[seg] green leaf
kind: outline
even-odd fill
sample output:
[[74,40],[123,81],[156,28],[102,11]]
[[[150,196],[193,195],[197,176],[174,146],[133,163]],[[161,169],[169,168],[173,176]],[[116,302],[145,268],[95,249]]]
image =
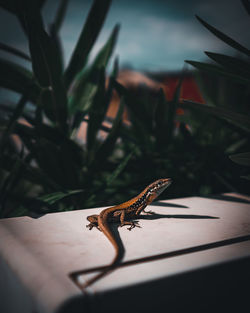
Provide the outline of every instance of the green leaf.
[[99,84],[99,88],[97,93],[94,99],[94,102],[89,113],[89,118],[87,132],[87,143],[88,151],[91,155],[93,151],[97,146],[98,142],[96,137],[98,132],[101,128],[107,112],[112,95],[113,94],[114,82],[118,73],[118,61],[117,58],[114,62],[114,67],[109,79],[109,84],[106,92],[105,88],[105,77],[103,69]]
[[250,4],[249,0],[241,0],[242,3],[246,10],[249,15],[250,15]]
[[21,11],[21,7],[19,1],[17,0],[7,1],[7,0],[5,1],[1,1],[1,7],[10,12],[14,14],[18,14],[22,12],[19,11]]
[[115,88],[119,95],[119,96],[123,96],[127,97],[128,95],[128,91],[126,87],[125,87],[116,80],[115,79],[114,86]]
[[62,79],[61,64],[59,60],[57,47],[46,32],[44,28],[42,18],[40,12],[37,10],[33,10],[30,12],[26,12],[25,19],[26,17],[26,25],[29,38],[29,44],[32,61],[33,69],[36,76],[40,85],[44,87],[51,87],[53,94],[54,110],[56,118],[56,124],[63,132],[67,132],[67,98],[65,89],[63,85]]
[[[1,126],[1,122],[3,123],[2,125],[1,127],[0,125],[1,130],[4,130],[5,129],[7,124],[6,115],[13,115],[16,108],[16,105],[10,101],[7,102],[9,103],[0,103],[0,109],[3,113],[4,114],[0,115],[0,124]],[[32,125],[34,125],[34,117],[33,119],[34,113],[33,108],[29,107],[30,108],[26,108],[25,111],[23,111],[21,115],[26,121]],[[28,96],[26,93],[26,97]]]
[[120,103],[119,109],[116,116],[114,121],[113,122],[111,130],[108,135],[104,142],[101,145],[97,151],[96,154],[93,164],[96,166],[102,164],[99,162],[104,162],[110,154],[112,154],[116,141],[120,134],[119,131],[122,124],[122,118],[125,105],[125,103],[124,98],[121,98]]
[[82,111],[84,115],[90,110],[92,103],[93,105],[93,100],[97,92],[99,80],[102,74],[103,69],[105,69],[108,63],[113,51],[117,38],[119,29],[119,25],[116,25],[106,43],[99,52],[90,68],[79,75],[76,81],[76,85],[70,100],[70,112],[73,113],[77,110]]
[[0,150],[2,151],[4,145],[8,137],[11,133],[13,129],[14,125],[17,120],[21,115],[23,111],[27,101],[27,96],[25,95],[23,95],[20,99],[11,117],[9,118],[5,132],[2,135],[2,137],[0,141]]
[[40,11],[46,1],[47,0],[39,0],[33,1],[35,0],[29,0],[23,1],[22,5],[19,0],[10,0],[12,1],[6,0],[2,0],[1,2],[1,6],[6,10],[7,10],[12,13],[19,16],[20,15],[22,15],[24,6],[31,6],[35,1],[35,5],[37,6]]
[[100,51],[94,61],[92,66],[93,68],[97,68],[99,69],[103,67],[106,68],[112,54],[117,41],[120,25],[118,24],[116,24],[108,40],[101,50]]
[[28,149],[32,154],[36,162],[42,170],[48,177],[58,185],[63,186],[68,189],[75,189],[79,184],[79,178],[81,174],[81,169],[83,165],[83,157],[84,157],[82,149],[73,141],[69,139],[65,136],[57,129],[44,124],[38,123],[35,128],[28,127],[24,125],[17,123],[15,131],[20,137]]
[[172,139],[174,127],[175,125],[176,107],[179,102],[180,98],[182,84],[184,76],[184,71],[183,74],[180,78],[176,87],[173,97],[173,101],[166,101],[165,96],[163,90],[160,90],[158,97],[158,100],[156,108],[155,117],[155,134],[157,142],[157,147],[165,149]]
[[70,149],[74,151],[75,155],[76,154],[80,153],[81,149],[78,145],[77,143],[70,139],[65,135],[55,128],[45,124],[44,123],[36,126],[36,128],[30,127],[20,123],[16,123],[14,132],[21,136],[27,136],[32,139],[35,139],[39,137],[42,137],[56,145],[60,145],[64,143],[65,143],[70,146]]
[[61,0],[53,23],[51,24],[50,29],[50,33],[51,39],[54,43],[55,49],[57,52],[58,60],[60,68],[61,74],[61,76],[64,70],[64,64],[63,53],[62,44],[59,36],[59,32],[66,14],[68,4],[69,0]]
[[177,104],[178,103],[180,99],[181,91],[183,80],[185,76],[185,72],[183,69],[182,74],[179,80],[178,79],[178,83],[175,90],[173,97],[173,102]]
[[230,121],[243,129],[248,129],[249,132],[250,130],[250,117],[245,115],[228,110],[221,107],[212,107],[205,104],[195,102],[187,100],[183,100],[182,103],[179,103],[180,107],[185,108],[197,109],[206,113],[208,113],[220,118],[224,118]]
[[86,22],[82,30],[76,46],[72,55],[68,66],[64,76],[65,80],[65,85],[67,89],[70,86],[77,73],[82,70],[82,69],[86,63],[89,54],[98,36],[104,22],[112,0],[106,0],[98,1],[100,0],[95,0],[93,4],[89,14]]
[[184,71],[183,71],[181,76],[176,87],[173,97],[173,100],[168,103],[167,101],[166,104],[167,105],[168,105],[167,119],[166,130],[166,136],[169,142],[172,139],[174,127],[175,125],[175,120],[177,105],[179,103],[180,99],[182,84],[184,77]]
[[15,217],[28,216],[29,212],[29,208],[27,207],[25,207],[21,205],[22,206],[18,206],[20,207],[14,209],[11,213],[11,217]]
[[71,147],[65,143],[61,145],[60,144],[59,150],[60,156],[58,160],[61,165],[62,170],[64,173],[64,184],[65,188],[72,189],[78,188],[80,184],[80,178],[82,174],[81,170],[83,165],[82,159],[79,160],[79,155],[74,155],[74,150],[70,149]]
[[140,106],[138,106],[137,99],[128,91],[126,87],[125,87],[117,81],[115,79],[114,83],[114,87],[118,94],[119,94],[120,98],[124,98],[126,101],[127,108],[129,112],[130,120],[133,128],[127,128],[122,124],[120,131],[121,137],[125,138],[132,142],[145,148],[149,147],[151,144],[151,137],[149,129],[151,129],[152,123],[148,126],[147,124],[149,120],[149,115],[145,116],[145,110]]
[[118,75],[119,71],[119,61],[117,56],[114,61],[112,75],[111,73],[110,79],[113,80],[112,85],[112,89],[114,84],[114,83]]
[[66,14],[68,4],[69,0],[61,0],[57,11],[56,14],[53,24],[53,26],[55,33],[58,33],[61,27]]
[[189,64],[190,64],[198,69],[212,74],[225,76],[225,77],[233,80],[239,83],[248,85],[250,81],[250,79],[247,79],[239,75],[234,74],[231,72],[230,72],[223,68],[216,65],[193,61],[187,60],[184,61]]
[[202,24],[211,32],[220,39],[226,43],[230,46],[243,53],[249,56],[250,56],[250,50],[246,48],[220,31],[206,22],[198,16],[196,14],[196,17],[199,21]]
[[246,152],[244,153],[240,153],[229,156],[229,157],[232,161],[241,165],[250,166],[250,152]]
[[168,115],[169,103],[166,103],[165,96],[165,95],[162,89],[160,89],[158,95],[158,99],[155,112],[155,134],[157,142],[157,146],[160,147],[164,145],[166,143],[165,128],[168,122]]
[[[98,90],[98,85],[101,73],[102,70],[92,70],[94,71],[89,71],[81,75],[80,74],[72,95],[69,102],[69,109],[71,114],[76,112],[77,110],[82,112],[83,116],[88,113],[93,103],[93,100]],[[74,126],[75,128],[79,126],[80,125],[76,124]]]
[[83,190],[67,190],[69,191],[61,192],[56,192],[48,194],[38,197],[38,200],[40,200],[49,204],[50,205],[51,205],[65,198],[66,197],[71,196],[71,195],[83,192]]
[[26,23],[24,15],[24,11],[26,10],[30,11],[31,14],[33,14],[33,10],[35,9],[40,11],[43,7],[43,6],[46,1],[47,0],[35,0],[37,1],[31,0],[26,0],[21,2],[18,0],[10,0],[12,1],[6,0],[2,0],[1,2],[1,6],[13,14],[15,14],[19,20],[20,23],[24,32],[27,34]]
[[[59,34],[56,31],[56,30],[53,23],[50,28],[50,36],[51,40],[53,43],[54,50],[54,54],[57,55],[58,69],[58,73],[60,73],[60,80],[63,81],[63,76],[62,77],[64,70],[64,56],[62,44]],[[62,87],[66,90],[63,82],[62,83]]]
[[247,176],[242,176],[240,177],[248,180],[250,180],[250,175],[245,175]]
[[32,60],[32,65],[33,71],[39,83],[43,87],[48,87],[52,85],[50,71],[50,66],[47,59],[45,48],[50,45],[48,36],[44,29],[42,18],[39,11],[33,16],[29,13],[25,14],[26,23],[26,27],[28,32],[29,42],[29,47]]
[[[23,178],[35,184],[43,186],[46,189],[58,190],[62,190],[64,189],[60,186],[61,185],[56,183],[49,177],[40,169],[36,167],[36,168],[33,167],[28,164],[27,164],[22,160],[20,160],[22,166],[21,170]],[[11,171],[16,161],[16,158],[9,156],[0,155],[0,167],[4,169],[4,170]]]
[[221,54],[209,52],[205,52],[207,55],[209,57],[216,62],[224,67],[225,67],[226,70],[231,71],[237,75],[243,76],[244,77],[249,80],[250,80],[250,64],[242,59],[237,58]]
[[91,153],[93,149],[96,145],[96,137],[106,113],[109,104],[104,102],[105,90],[105,78],[104,71],[103,69],[102,74],[100,72],[100,80],[98,86],[98,90],[93,101],[93,103],[89,112],[89,118],[87,132],[87,145],[88,153]]
[[[71,163],[72,163],[81,167],[83,160],[83,151],[77,143],[70,139],[62,133],[57,129],[46,124],[42,124],[36,125],[36,128],[32,128],[22,124],[18,123],[15,126],[14,132],[20,136],[23,141],[27,139],[32,142],[42,138],[49,142],[53,145],[59,147],[64,147],[68,151],[67,154],[72,154]],[[29,148],[32,149],[32,147]]]
[[68,182],[66,177],[64,171],[61,160],[61,153],[58,146],[55,145],[43,138],[40,138],[42,139],[36,141],[33,148],[34,154],[39,167],[42,169],[45,174],[58,184],[60,184],[65,188],[67,188],[66,185]]
[[40,95],[40,99],[41,105],[46,115],[52,122],[56,122],[55,108],[54,106],[53,95],[52,90],[48,88],[44,88],[41,93]]
[[32,102],[36,100],[38,96],[40,91],[40,87],[34,82],[32,73],[28,70],[21,66],[14,63],[0,58],[0,69],[1,67],[0,76],[0,86],[14,91],[18,93],[24,94],[25,93],[29,90],[29,98]]
[[19,159],[16,159],[16,160],[11,170],[5,179],[1,187],[0,198],[1,213],[1,217],[4,217],[9,212],[6,212],[5,208],[5,204],[9,194],[9,191],[13,189],[16,185],[18,180],[19,172],[20,174],[21,163]]
[[9,52],[12,54],[22,58],[28,61],[31,61],[31,58],[26,54],[18,49],[11,47],[10,46],[3,43],[0,43],[0,49],[4,51]]
[[112,174],[107,177],[106,181],[106,185],[108,186],[112,185],[113,181],[117,178],[126,166],[129,161],[131,158],[135,150],[134,148],[133,151],[132,151],[126,156],[124,158],[119,164],[113,172]]
[[36,105],[35,114],[35,124],[36,128],[42,127],[41,126],[43,122],[42,109],[42,108],[39,102],[37,106]]
[[[136,143],[142,147],[145,148],[149,147],[151,144],[151,138],[150,133],[151,123],[148,123],[148,115],[146,115],[144,110],[143,112],[141,106],[136,108],[137,101],[136,97],[135,99],[131,99],[131,97],[128,97],[126,102],[132,127],[130,130],[127,129],[128,134],[130,131],[136,140]],[[124,126],[123,129],[125,129]]]

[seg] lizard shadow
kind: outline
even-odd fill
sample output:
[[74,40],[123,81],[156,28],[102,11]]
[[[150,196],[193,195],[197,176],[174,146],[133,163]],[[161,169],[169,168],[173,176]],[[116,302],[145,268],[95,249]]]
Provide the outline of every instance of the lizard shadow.
[[139,215],[138,219],[143,219],[154,220],[162,218],[167,218],[184,219],[219,219],[219,217],[206,215],[202,215],[186,214],[159,214],[152,212],[152,214]]
[[[154,220],[162,218],[169,218],[188,219],[219,219],[219,217],[206,215],[181,214],[161,214],[153,213],[153,212],[150,214],[146,214],[138,216],[137,219]],[[121,262],[125,253],[125,249],[123,244],[118,230],[120,224],[116,223],[112,223],[110,227],[114,235],[120,250],[119,261]],[[75,271],[69,274],[69,275],[73,281],[76,281],[77,276],[84,274],[86,274],[105,269],[107,266],[99,266],[91,268]],[[117,269],[121,264],[121,263],[116,266]]]
[[181,208],[186,208],[188,209],[189,207],[185,205],[173,203],[168,203],[160,201],[155,201],[151,204],[154,206],[166,207]]
[[[111,225],[110,223],[110,228],[114,236],[116,241],[119,248],[119,256],[117,261],[121,263],[125,253],[125,249],[121,239],[120,235],[118,231],[119,225],[118,223],[112,223]],[[80,287],[81,290],[81,287],[77,281],[77,276],[84,274],[92,273],[93,272],[105,269],[105,268],[109,266],[102,266],[98,267],[97,265],[97,267],[89,268],[84,270],[80,270],[69,273],[69,277]],[[116,267],[117,268],[119,267],[119,263]]]

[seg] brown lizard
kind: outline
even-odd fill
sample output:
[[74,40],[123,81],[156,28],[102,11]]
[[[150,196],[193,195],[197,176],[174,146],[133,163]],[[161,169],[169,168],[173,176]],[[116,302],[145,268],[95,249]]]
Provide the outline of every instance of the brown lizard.
[[139,216],[142,211],[148,214],[152,214],[152,212],[145,212],[144,209],[155,199],[171,184],[172,181],[170,178],[160,179],[147,186],[139,195],[135,197],[130,200],[118,205],[102,210],[99,215],[92,215],[87,217],[88,221],[91,223],[86,226],[91,230],[94,226],[104,233],[114,247],[116,252],[115,256],[111,264],[105,268],[102,272],[86,282],[84,286],[85,287],[89,286],[115,268],[122,258],[123,254],[119,245],[113,233],[110,228],[109,223],[120,222],[121,227],[125,225],[130,225],[129,230],[133,229],[135,227],[140,227],[137,221],[131,221],[131,219],[134,219]]

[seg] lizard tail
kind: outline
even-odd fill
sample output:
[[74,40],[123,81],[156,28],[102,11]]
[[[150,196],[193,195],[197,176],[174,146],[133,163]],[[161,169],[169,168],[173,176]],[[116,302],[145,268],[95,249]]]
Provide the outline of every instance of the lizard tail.
[[115,249],[116,253],[114,258],[111,264],[104,268],[101,273],[98,274],[92,278],[88,280],[82,285],[82,289],[84,289],[102,278],[108,274],[116,268],[117,268],[121,261],[124,255],[124,246],[123,248],[121,241],[119,245],[118,242],[114,236],[114,235],[105,219],[104,220],[100,218],[99,217],[98,223],[100,228],[105,235],[112,244]]

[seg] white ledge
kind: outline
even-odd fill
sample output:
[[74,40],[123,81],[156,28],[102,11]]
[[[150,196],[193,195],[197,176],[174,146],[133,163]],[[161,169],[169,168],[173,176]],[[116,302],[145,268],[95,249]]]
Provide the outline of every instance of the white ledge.
[[[145,218],[139,219],[141,228],[136,228],[131,231],[127,231],[126,226],[118,229],[120,237],[125,249],[125,255],[122,262],[127,266],[122,266],[95,283],[83,292],[78,287],[76,283],[68,277],[70,273],[90,268],[108,265],[112,261],[114,254],[114,249],[105,236],[96,229],[89,231],[86,227],[88,215],[99,213],[103,208],[48,214],[38,219],[33,219],[28,217],[14,218],[0,220],[0,275],[1,279],[0,290],[0,312],[83,312],[85,307],[86,312],[103,312],[107,310],[116,312],[118,300],[126,296],[126,301],[121,306],[117,312],[133,311],[131,302],[142,297],[141,303],[134,307],[136,312],[154,311],[153,303],[157,300],[159,307],[165,305],[159,302],[169,301],[176,296],[176,290],[169,291],[168,286],[169,282],[180,281],[182,276],[229,263],[233,261],[240,261],[250,258],[250,202],[248,198],[243,199],[239,195],[231,194],[221,200],[198,197],[192,197],[158,202],[146,208],[158,214],[157,218]],[[87,275],[78,275],[77,282],[82,285],[90,275],[95,275],[97,271]],[[152,299],[145,296],[154,285]],[[168,291],[166,297],[162,296],[163,287]],[[140,296],[143,289],[145,297]],[[144,286],[142,289],[134,286]],[[68,304],[71,309],[66,309]]]

